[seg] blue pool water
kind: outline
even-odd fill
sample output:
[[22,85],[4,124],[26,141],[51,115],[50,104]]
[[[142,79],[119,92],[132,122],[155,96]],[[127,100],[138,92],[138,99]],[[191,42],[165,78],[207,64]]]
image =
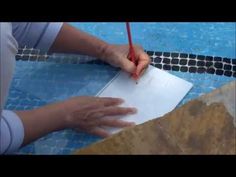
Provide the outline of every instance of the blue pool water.
[[[16,69],[6,107],[6,109],[12,109],[25,110],[35,108],[59,100],[64,100],[72,96],[87,95],[95,95],[119,70],[108,65],[90,64],[66,64],[62,61],[72,58],[68,55],[52,57],[51,62],[39,62],[17,61],[16,65]],[[235,58],[236,56],[235,51],[236,23],[131,23],[133,38],[134,42],[142,45],[145,50],[179,52]],[[16,153],[23,154],[67,154],[72,152],[76,149],[84,147],[101,139],[100,138],[82,132],[78,133],[72,130],[62,130],[64,131],[54,132],[36,141],[21,149]],[[170,73],[189,81],[195,84],[193,88],[179,105],[179,106],[190,100],[219,87],[235,79],[236,78],[215,75],[205,74],[187,73],[170,71]],[[90,33],[108,42],[121,44],[127,43],[127,39],[124,23],[70,23],[74,26]],[[84,55],[75,57],[83,59]]]

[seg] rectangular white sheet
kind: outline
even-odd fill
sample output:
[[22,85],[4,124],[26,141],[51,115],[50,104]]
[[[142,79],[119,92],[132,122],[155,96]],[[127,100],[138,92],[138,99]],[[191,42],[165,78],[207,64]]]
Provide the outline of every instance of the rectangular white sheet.
[[[120,119],[135,122],[136,124],[140,124],[150,120],[156,118],[160,117],[169,112],[173,110],[189,91],[193,87],[192,83],[186,81],[171,74],[167,72],[154,67],[150,65],[145,73],[138,82],[138,84],[132,79],[128,73],[121,71],[96,95],[102,97],[117,97],[122,98],[126,101],[120,106],[136,107],[138,110],[137,114],[120,117]],[[106,127],[111,133],[116,133],[122,129]]]

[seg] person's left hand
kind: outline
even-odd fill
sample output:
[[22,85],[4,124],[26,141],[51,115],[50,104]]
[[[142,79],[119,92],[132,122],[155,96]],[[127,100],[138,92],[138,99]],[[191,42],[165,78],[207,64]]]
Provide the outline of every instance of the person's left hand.
[[136,74],[138,77],[139,78],[145,71],[150,63],[150,59],[148,55],[146,54],[141,46],[136,45],[132,46],[134,47],[135,55],[135,59],[137,62],[137,66],[135,66],[135,64],[128,59],[129,49],[129,45],[108,45],[108,47],[104,50],[104,54],[102,59],[112,65],[112,66],[119,67],[123,70],[132,74]]

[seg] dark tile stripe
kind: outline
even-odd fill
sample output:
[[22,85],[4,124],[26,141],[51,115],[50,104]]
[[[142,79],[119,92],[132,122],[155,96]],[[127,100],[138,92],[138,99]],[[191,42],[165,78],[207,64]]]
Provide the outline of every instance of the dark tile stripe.
[[[224,58],[216,56],[208,56],[192,54],[173,52],[150,51],[146,51],[150,57],[152,62],[152,65],[158,68],[165,70],[169,70],[185,72],[198,73],[206,73],[226,76],[231,77],[236,77],[236,59],[232,59],[225,57]],[[63,63],[64,59],[56,61],[58,60],[52,58],[48,55],[37,55],[40,53],[39,50],[33,49],[34,50],[25,48],[23,49],[19,49],[16,56],[16,60],[31,61],[47,61]],[[88,63],[87,61],[82,62],[81,59],[71,58],[67,63],[73,64],[77,64]],[[98,60],[93,61],[88,61],[92,64],[106,64]]]
[[164,70],[169,70],[185,72],[196,73],[206,73],[220,75],[231,77],[235,77],[236,67],[236,60],[228,58],[224,58],[216,56],[208,56],[191,54],[172,52],[174,53],[168,52],[163,52],[157,51],[153,52],[147,51],[148,54],[152,54],[153,55],[149,55],[152,60],[154,66]]

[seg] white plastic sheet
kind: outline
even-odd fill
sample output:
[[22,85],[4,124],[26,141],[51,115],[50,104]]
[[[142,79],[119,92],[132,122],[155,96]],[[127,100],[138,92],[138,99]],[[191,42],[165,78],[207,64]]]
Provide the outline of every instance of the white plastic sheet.
[[[130,74],[122,71],[117,74],[96,96],[103,97],[117,97],[122,98],[126,101],[120,106],[129,107],[135,107],[139,110],[136,114],[119,117],[120,119],[135,122],[136,124],[140,124],[150,120],[156,118],[160,117],[173,110],[184,97],[188,93],[192,87],[192,83],[186,81],[171,74],[167,72],[154,67],[150,65],[146,72],[140,79],[137,85],[134,80],[130,78]],[[122,129],[106,127],[111,133],[116,133]]]

